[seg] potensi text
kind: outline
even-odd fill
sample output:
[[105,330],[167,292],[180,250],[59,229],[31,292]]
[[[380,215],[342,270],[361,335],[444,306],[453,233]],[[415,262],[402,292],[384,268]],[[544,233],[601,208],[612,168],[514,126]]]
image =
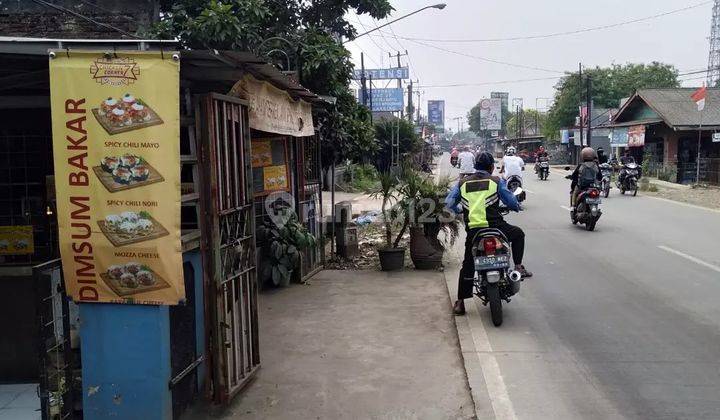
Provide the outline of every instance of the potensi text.
[[74,264],[74,275],[79,286],[78,297],[79,301],[97,301],[99,297],[97,286],[97,275],[91,241],[89,182],[87,139],[85,98],[80,99],[69,99],[65,100],[66,128],[66,143],[68,171],[68,195],[70,215],[70,232],[72,240],[71,247]]

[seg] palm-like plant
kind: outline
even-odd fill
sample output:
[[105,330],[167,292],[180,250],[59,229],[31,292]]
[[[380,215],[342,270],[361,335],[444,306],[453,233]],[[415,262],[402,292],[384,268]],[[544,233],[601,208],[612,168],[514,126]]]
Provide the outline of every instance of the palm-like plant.
[[[378,187],[370,193],[370,197],[376,199],[382,199],[382,205],[381,209],[385,223],[385,247],[389,249],[392,248],[397,248],[407,226],[406,215],[402,207],[398,201],[398,190],[400,183],[398,176],[388,171],[379,173],[378,179],[379,181]],[[394,221],[401,221],[403,227],[401,229],[394,242],[393,237],[392,226]]]

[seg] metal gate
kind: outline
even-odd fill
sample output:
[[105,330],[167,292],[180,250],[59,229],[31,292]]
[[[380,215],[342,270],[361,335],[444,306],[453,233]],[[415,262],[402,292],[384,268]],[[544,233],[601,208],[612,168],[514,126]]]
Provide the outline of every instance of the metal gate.
[[204,237],[202,245],[207,294],[206,311],[211,321],[210,336],[213,399],[217,403],[226,403],[249,382],[259,366],[257,300],[257,281],[255,251],[255,225],[254,221],[250,134],[247,101],[214,93],[197,97],[197,119],[202,186],[202,215],[201,220]]
[[71,346],[70,300],[66,294],[60,258],[40,265],[33,267],[33,275],[36,293],[36,304],[38,331],[39,374],[39,391],[41,415],[43,420],[62,420],[75,418],[75,390],[79,388],[80,377],[73,374],[78,365],[79,358],[74,355]]

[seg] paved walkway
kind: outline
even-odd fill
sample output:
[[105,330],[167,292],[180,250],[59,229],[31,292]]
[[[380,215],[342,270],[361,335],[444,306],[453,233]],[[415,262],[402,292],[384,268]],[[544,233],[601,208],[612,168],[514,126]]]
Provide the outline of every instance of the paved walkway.
[[296,285],[260,295],[261,368],[256,379],[219,418],[235,419],[474,419],[474,412],[443,275],[437,272],[405,271],[391,274],[369,271],[323,271],[307,285]]

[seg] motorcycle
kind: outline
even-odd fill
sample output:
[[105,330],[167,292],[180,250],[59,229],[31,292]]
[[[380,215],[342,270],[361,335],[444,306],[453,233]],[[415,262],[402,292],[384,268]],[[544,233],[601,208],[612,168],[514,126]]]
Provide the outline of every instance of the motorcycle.
[[[526,198],[526,193],[522,189],[522,179],[516,175],[511,175],[507,180],[507,187],[509,191],[516,195],[519,202],[523,202]],[[518,190],[518,194],[514,193]]]
[[[486,228],[479,231],[473,240],[472,250],[475,272],[473,290],[474,295],[478,297],[484,305],[490,307],[491,317],[494,326],[498,327],[503,323],[502,301],[510,302],[510,298],[519,292],[522,276],[520,272],[510,269],[510,263],[512,259],[510,242],[501,231],[491,228]],[[517,196],[523,193],[521,188],[515,195]],[[504,209],[502,213],[507,213],[508,209]]]
[[611,187],[611,178],[613,171],[613,169],[611,165],[607,163],[602,163],[604,164],[599,165],[602,175],[602,179],[600,188],[605,198],[608,198]]
[[628,192],[632,191],[634,197],[636,196],[638,191],[638,180],[640,176],[640,172],[639,167],[636,163],[633,162],[624,164],[622,171],[624,172],[624,176],[622,176],[622,180],[618,178],[617,186],[620,190],[621,194],[625,194],[626,190]]
[[542,180],[547,180],[549,175],[549,162],[546,160],[542,160],[537,163],[536,167],[536,171],[539,179]]
[[585,189],[578,195],[575,211],[571,211],[571,220],[573,224],[581,223],[585,225],[586,230],[590,231],[594,230],[597,222],[602,214],[600,207],[601,202],[600,193],[600,189],[595,185]]

